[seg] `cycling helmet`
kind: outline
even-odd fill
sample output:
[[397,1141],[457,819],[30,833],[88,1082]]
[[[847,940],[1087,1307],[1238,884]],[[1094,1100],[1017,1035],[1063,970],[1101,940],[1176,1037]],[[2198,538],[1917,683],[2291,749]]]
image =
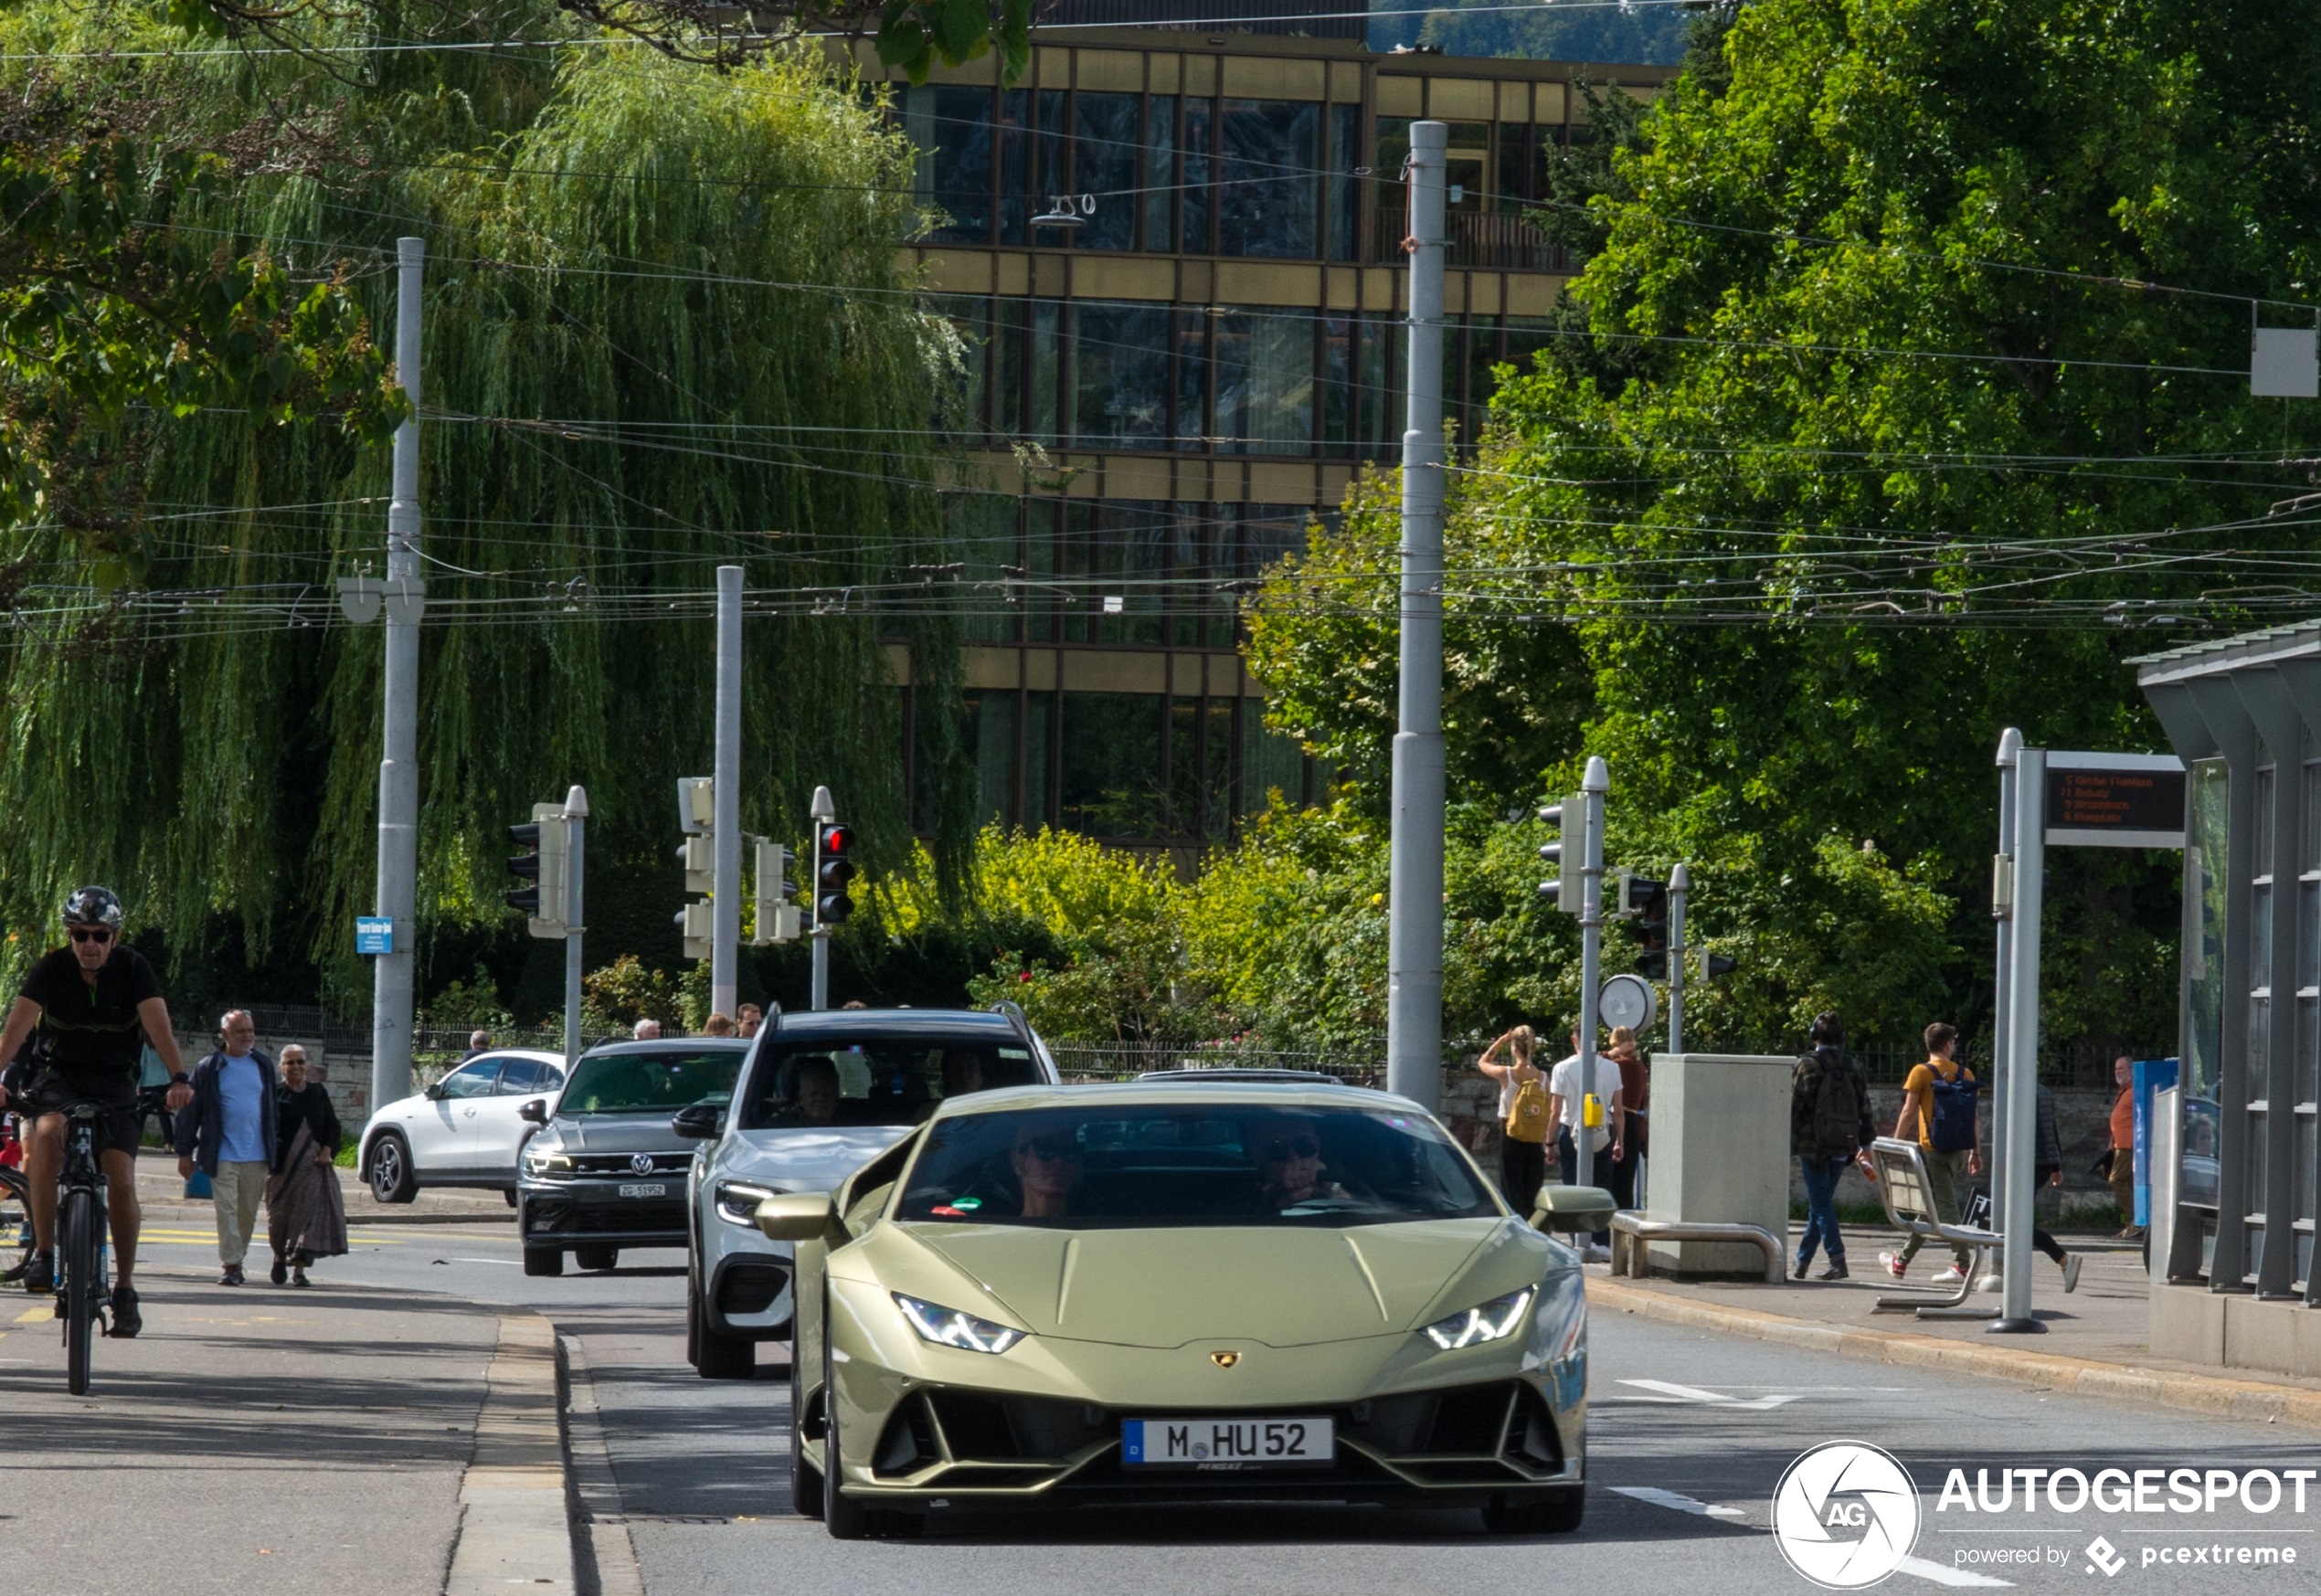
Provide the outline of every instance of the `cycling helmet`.
[[75,890],[65,901],[62,918],[68,925],[104,925],[118,932],[122,924],[123,914],[119,898],[109,889],[101,885],[88,885]]

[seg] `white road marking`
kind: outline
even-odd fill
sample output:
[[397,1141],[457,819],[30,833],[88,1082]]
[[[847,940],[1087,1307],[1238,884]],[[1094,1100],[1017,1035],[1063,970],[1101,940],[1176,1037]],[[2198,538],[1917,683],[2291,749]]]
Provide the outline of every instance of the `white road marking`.
[[1680,1400],[1728,1407],[1740,1411],[1765,1411],[1798,1400],[1798,1393],[1785,1393],[1745,1400],[1719,1392],[1654,1379],[1622,1379],[1616,1383],[1650,1391]]
[[1698,1516],[1738,1519],[1745,1517],[1744,1510],[1724,1506],[1709,1504],[1656,1486],[1612,1486],[1614,1492],[1632,1498]]
[[[1695,1516],[1745,1522],[1746,1515],[1743,1509],[1706,1503],[1674,1492],[1653,1486],[1610,1486],[1613,1493]],[[1951,1587],[1965,1588],[2011,1588],[2013,1582],[1914,1557],[1904,1557],[1895,1571]]]

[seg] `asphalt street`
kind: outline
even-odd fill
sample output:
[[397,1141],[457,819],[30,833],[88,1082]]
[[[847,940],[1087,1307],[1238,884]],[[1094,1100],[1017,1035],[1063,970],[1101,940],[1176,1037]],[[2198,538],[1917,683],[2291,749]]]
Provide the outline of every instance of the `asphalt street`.
[[[1592,1326],[1592,1481],[1586,1527],[1575,1537],[1510,1540],[1486,1536],[1471,1514],[1408,1515],[1362,1508],[1160,1510],[959,1521],[912,1540],[842,1544],[787,1511],[787,1383],[770,1348],[754,1383],[705,1383],[682,1362],[682,1253],[627,1253],[619,1271],[534,1280],[522,1274],[510,1226],[363,1226],[358,1210],[355,1255],[322,1265],[323,1278],[372,1286],[408,1286],[541,1308],[582,1348],[610,1464],[618,1516],[652,1596],[722,1596],[770,1590],[927,1589],[955,1596],[1076,1596],[1090,1591],[1258,1592],[1265,1596],[1519,1588],[1549,1577],[1595,1592],[1806,1591],[1769,1535],[1771,1499],[1783,1470],[1805,1449],[1837,1438],[1868,1441],[1898,1455],[1920,1486],[1923,1530],[1891,1589],[2093,1588],[2277,1590],[2311,1585],[2321,1551],[2321,1481],[2305,1505],[2256,1516],[2230,1499],[2195,1515],[2037,1512],[1971,1513],[1936,1501],[1950,1469],[1986,1470],[1992,1492],[2008,1468],[2291,1469],[2321,1465],[2321,1447],[2302,1432],[1771,1348],[1611,1314]],[[2198,1545],[2295,1548],[2295,1567],[2145,1566],[2144,1557]],[[196,1242],[172,1240],[155,1261],[192,1264]],[[2102,1574],[2087,1550],[2100,1534],[2113,1551]]]

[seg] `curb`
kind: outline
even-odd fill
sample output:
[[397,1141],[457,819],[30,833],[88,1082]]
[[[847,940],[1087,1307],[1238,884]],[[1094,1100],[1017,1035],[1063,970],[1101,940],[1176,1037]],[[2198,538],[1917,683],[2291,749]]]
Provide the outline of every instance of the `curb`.
[[2255,1380],[2242,1380],[1963,1343],[1945,1337],[1829,1325],[1754,1309],[1713,1306],[1616,1281],[1590,1277],[1586,1289],[1592,1304],[1667,1322],[1802,1349],[2049,1388],[2070,1394],[2146,1402],[2214,1417],[2285,1423],[2321,1431],[2321,1392]]
[[486,1372],[486,1393],[476,1420],[475,1449],[460,1487],[461,1521],[444,1586],[444,1596],[507,1596],[511,1587],[540,1591],[546,1596],[576,1596],[577,1589],[562,1425],[563,1371],[554,1328],[545,1316],[528,1310],[499,1310],[499,1344]]

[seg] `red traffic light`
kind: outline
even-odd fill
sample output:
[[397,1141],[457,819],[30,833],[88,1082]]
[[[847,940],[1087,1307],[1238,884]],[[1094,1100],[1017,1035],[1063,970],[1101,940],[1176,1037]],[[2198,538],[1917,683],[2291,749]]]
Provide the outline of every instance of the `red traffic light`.
[[827,821],[820,823],[818,840],[819,851],[825,857],[842,857],[850,853],[854,842],[854,834],[852,827],[844,822]]

